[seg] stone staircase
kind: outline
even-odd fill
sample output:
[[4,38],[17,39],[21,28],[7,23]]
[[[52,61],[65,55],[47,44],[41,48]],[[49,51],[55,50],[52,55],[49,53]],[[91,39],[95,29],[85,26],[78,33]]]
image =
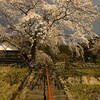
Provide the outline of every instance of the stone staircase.
[[[44,75],[42,74],[40,75],[35,75],[38,77],[35,77],[35,81],[34,81],[32,86],[32,90],[29,90],[26,95],[25,100],[45,100],[44,97],[44,81],[45,83],[45,90],[46,100],[48,100],[47,97],[47,90],[46,92],[47,88],[46,80],[45,82],[44,80]],[[66,94],[65,96],[65,91],[64,91],[62,86],[61,85],[60,81],[59,80],[56,76],[55,73],[54,74],[51,70],[49,77],[50,75],[50,80],[51,92],[52,100],[68,100]]]
[[[19,98],[19,100],[48,100],[47,95],[47,88],[46,79],[44,82],[44,75],[42,74],[37,73],[39,74],[35,75],[37,77],[34,77],[31,83],[30,89],[29,87],[28,90],[25,94],[24,97],[25,95],[24,99]],[[50,74],[50,82],[51,92],[52,100],[68,100],[66,94],[65,96],[65,92],[61,86],[60,82],[56,78],[55,74],[51,73]],[[46,99],[44,99],[44,85],[45,87],[45,93]],[[45,82],[45,86],[44,84]]]

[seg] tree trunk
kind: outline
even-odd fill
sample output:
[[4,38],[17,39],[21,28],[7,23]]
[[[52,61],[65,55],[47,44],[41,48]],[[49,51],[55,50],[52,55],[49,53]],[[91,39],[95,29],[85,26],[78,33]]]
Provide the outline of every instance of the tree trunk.
[[31,60],[35,62],[36,58],[36,52],[37,40],[37,33],[35,33],[34,41],[31,49],[31,56],[32,54]]

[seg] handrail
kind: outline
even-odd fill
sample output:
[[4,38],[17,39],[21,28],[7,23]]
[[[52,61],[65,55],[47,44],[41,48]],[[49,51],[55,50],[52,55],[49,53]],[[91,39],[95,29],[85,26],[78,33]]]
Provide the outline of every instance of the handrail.
[[47,85],[47,94],[48,100],[52,100],[51,96],[50,83],[48,73],[48,68],[46,68],[46,73]]

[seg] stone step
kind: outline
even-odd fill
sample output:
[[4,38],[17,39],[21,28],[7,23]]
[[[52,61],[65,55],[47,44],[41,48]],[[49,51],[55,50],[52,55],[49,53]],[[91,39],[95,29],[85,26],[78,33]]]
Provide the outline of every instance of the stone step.
[[45,88],[42,86],[36,86],[32,88],[35,90],[43,90]]
[[52,100],[68,100],[67,96],[65,95],[54,95],[53,97],[52,95]]
[[51,95],[65,95],[65,91],[63,90],[51,90]]
[[[27,94],[26,98],[24,99],[27,100],[44,100],[44,96],[42,95],[33,95]],[[56,96],[52,96],[52,100],[68,100],[67,96],[65,95],[54,95]],[[47,98],[47,100],[48,100],[48,99]]]
[[28,94],[33,95],[43,95],[43,90],[30,90],[28,93]]
[[44,96],[42,95],[36,95],[32,94],[34,95],[27,94],[25,100],[44,100]]
[[50,85],[51,90],[59,90],[57,91],[63,90],[63,87],[60,85],[56,86],[56,87],[52,85]]
[[[27,93],[29,94],[34,95],[43,95],[44,91],[42,90],[31,90]],[[65,91],[63,90],[51,90],[51,95],[64,95],[65,93]],[[47,92],[46,91],[46,93],[47,93]]]

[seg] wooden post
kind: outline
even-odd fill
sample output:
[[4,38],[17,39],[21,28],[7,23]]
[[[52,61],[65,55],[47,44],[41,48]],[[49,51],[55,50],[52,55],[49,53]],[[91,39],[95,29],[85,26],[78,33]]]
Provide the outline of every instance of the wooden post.
[[46,73],[47,85],[47,96],[48,100],[52,100],[51,96],[50,83],[48,73],[48,68],[46,68]]

